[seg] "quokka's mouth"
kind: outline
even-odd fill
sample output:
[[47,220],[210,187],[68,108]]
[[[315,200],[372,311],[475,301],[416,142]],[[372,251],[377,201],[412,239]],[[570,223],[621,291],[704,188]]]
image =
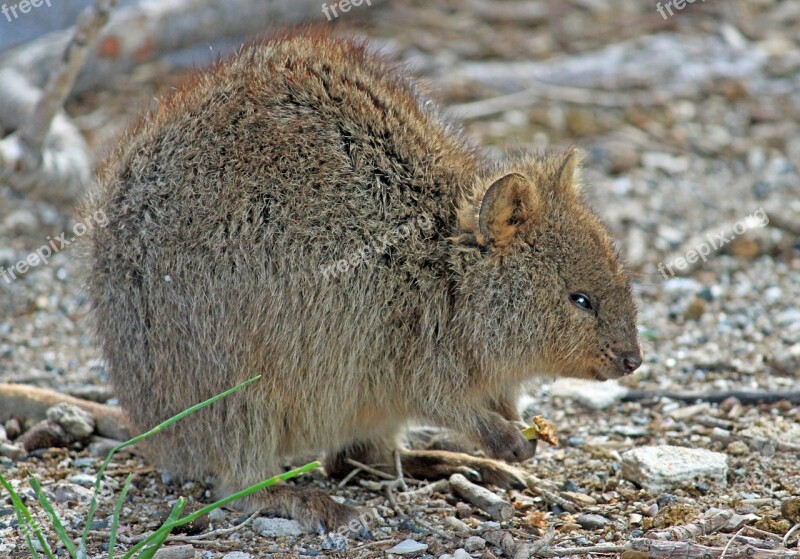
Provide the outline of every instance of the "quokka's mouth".
[[593,379],[601,382],[605,382],[615,377],[608,376],[593,368],[590,368],[589,372]]

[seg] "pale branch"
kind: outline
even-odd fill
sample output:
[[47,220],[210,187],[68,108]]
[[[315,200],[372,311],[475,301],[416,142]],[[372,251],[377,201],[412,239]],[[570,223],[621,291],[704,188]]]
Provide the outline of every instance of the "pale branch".
[[106,25],[111,11],[119,0],[96,0],[96,2],[81,13],[73,33],[63,52],[60,64],[53,70],[31,115],[17,132],[22,143],[28,150],[29,164],[40,166],[45,139],[50,129],[51,122],[58,111],[62,109],[73,87],[78,74],[83,66],[86,59],[97,40],[102,29]]
[[509,503],[494,493],[483,487],[474,484],[461,474],[453,474],[449,479],[452,488],[455,494],[486,512],[496,521],[504,521],[508,520],[514,516],[514,507]]
[[89,412],[95,419],[97,432],[102,436],[119,440],[127,440],[130,436],[130,430],[127,419],[120,408],[80,399],[51,390],[16,384],[0,384],[0,423],[12,417],[23,417],[35,420],[41,420],[46,419],[46,413],[49,408],[59,403],[68,403]]
[[[320,3],[315,0],[229,0],[223,3],[216,0],[148,0],[108,13],[117,0],[96,0],[95,5],[82,14],[75,28],[48,34],[0,54],[0,130],[15,131],[0,141],[0,179],[17,190],[59,202],[72,202],[83,191],[91,176],[91,161],[85,141],[63,112],[64,102],[70,93],[84,91],[104,84],[113,76],[130,71],[135,66],[193,46],[221,40],[235,40],[237,45],[248,35],[264,34],[279,25],[324,19]],[[363,14],[370,8],[360,8]],[[373,6],[381,0],[373,0]]]
[[788,401],[795,405],[800,404],[800,392],[796,391],[744,391],[740,390],[698,393],[689,393],[659,390],[648,390],[644,391],[630,391],[622,398],[622,402],[627,402],[665,398],[677,401],[691,403],[702,401],[713,403],[720,403],[729,398],[737,398],[743,405],[773,404],[780,401]]
[[647,535],[648,538],[659,540],[684,540],[693,539],[699,536],[711,534],[718,531],[727,525],[734,515],[734,511],[717,509],[711,508],[702,517],[696,521],[686,525],[678,526],[674,526],[664,530],[649,532]]
[[[53,116],[40,153],[33,157],[29,144],[16,132],[0,140],[0,179],[6,182],[17,190],[53,200],[72,201],[90,179],[91,163],[86,144],[80,132],[64,113],[60,111]],[[32,114],[41,92],[32,86],[21,73],[8,69],[0,69],[0,129],[15,130],[25,125],[25,116]]]
[[[242,37],[264,34],[282,25],[325,19],[320,0],[225,0],[143,0],[136,4],[118,9],[112,15],[98,42],[98,47],[78,77],[74,91],[80,92],[97,87],[113,76],[126,73],[135,66],[193,46],[226,39],[241,41]],[[47,35],[8,51],[0,57],[0,66],[23,71],[35,87],[42,88],[48,79],[48,70],[58,58],[69,40],[69,32],[59,31]],[[366,4],[348,14],[368,13],[382,0],[373,0],[371,9]]]
[[648,559],[686,558],[686,559],[698,557],[713,559],[721,559],[725,550],[724,559],[800,559],[800,551],[796,551],[776,549],[765,549],[747,545],[741,546],[731,545],[726,549],[719,547],[710,547],[683,541],[669,541],[653,540],[645,538],[639,538],[629,541],[630,550],[647,553]]

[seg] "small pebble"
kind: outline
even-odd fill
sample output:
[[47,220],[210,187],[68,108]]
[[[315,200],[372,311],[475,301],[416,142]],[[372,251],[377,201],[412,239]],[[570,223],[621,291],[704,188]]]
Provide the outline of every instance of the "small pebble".
[[677,502],[677,497],[674,495],[665,493],[661,495],[657,498],[656,503],[659,508],[663,508]]
[[163,547],[157,551],[153,557],[153,559],[193,559],[196,555],[196,551],[192,545],[185,544],[183,545],[172,545]]
[[250,559],[253,557],[248,553],[238,551],[234,551],[236,552],[231,552],[224,555],[221,559]]
[[745,442],[741,441],[733,441],[727,446],[726,451],[727,453],[733,456],[739,456],[748,454],[750,451],[749,446]]
[[800,524],[800,497],[793,497],[783,502],[781,509],[781,513],[784,518],[794,525]]
[[87,448],[88,451],[92,456],[97,457],[105,458],[114,447],[119,445],[123,441],[98,436],[94,436],[89,440],[91,441]]
[[458,548],[452,555],[448,553],[440,556],[439,559],[472,559],[472,556],[466,551],[462,548]]
[[78,457],[73,462],[74,467],[79,468],[83,468],[92,467],[96,466],[98,462],[96,458],[92,457]]
[[0,456],[1,456],[15,460],[20,458],[26,455],[25,449],[11,443],[4,442],[0,442]]
[[70,502],[68,501],[83,503],[87,503],[91,500],[92,492],[91,490],[79,485],[71,483],[60,483],[53,489],[52,494],[53,500],[57,502]]
[[83,487],[93,487],[96,481],[96,476],[82,473],[78,473],[70,476],[67,479],[69,482]]
[[13,440],[20,436],[22,431],[19,422],[16,418],[11,418],[6,422],[5,427],[6,434],[9,440]]
[[465,540],[464,545],[464,549],[468,552],[473,552],[484,549],[486,546],[486,542],[484,539],[477,536],[471,536]]
[[580,505],[585,506],[592,506],[597,504],[597,500],[590,496],[583,493],[577,492],[565,491],[561,493],[561,496]]
[[574,481],[567,479],[562,485],[559,489],[565,492],[579,492],[580,488],[576,485]]
[[208,515],[210,521],[215,522],[221,522],[225,520],[228,514],[222,509],[218,508],[211,511]]
[[569,446],[576,447],[580,447],[585,445],[585,439],[581,437],[576,437],[572,436],[567,439],[567,445]]
[[344,552],[347,548],[348,539],[344,536],[333,532],[327,535],[321,545],[322,549],[339,553]]
[[576,517],[575,520],[581,527],[587,530],[597,530],[605,527],[609,521],[603,516],[595,514],[581,514]]
[[642,505],[641,510],[640,508],[642,514],[647,517],[654,517],[658,513],[659,507],[658,503],[654,503],[649,505]]
[[466,535],[471,533],[472,531],[470,527],[462,521],[455,517],[450,516],[443,518],[443,524],[445,527],[459,535]]
[[57,448],[62,448],[66,447],[73,442],[74,437],[65,431],[63,427],[51,421],[41,421],[35,425],[21,436],[18,441],[28,453],[38,449]]
[[472,514],[472,508],[467,504],[462,502],[456,503],[456,518],[461,519],[469,518]]

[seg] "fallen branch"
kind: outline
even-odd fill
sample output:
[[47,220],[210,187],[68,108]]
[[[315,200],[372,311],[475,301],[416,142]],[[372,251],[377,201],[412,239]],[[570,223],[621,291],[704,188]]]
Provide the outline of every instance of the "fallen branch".
[[26,156],[31,159],[25,162],[38,168],[42,161],[42,154],[45,138],[49,131],[55,114],[61,110],[90,51],[99,37],[100,32],[107,22],[111,11],[119,0],[97,0],[93,6],[89,7],[80,15],[73,34],[63,52],[60,65],[51,73],[33,112],[17,133],[20,142],[27,150]]
[[104,437],[120,440],[128,440],[131,435],[129,424],[122,410],[116,407],[80,399],[51,390],[17,384],[0,384],[0,421],[5,421],[13,417],[24,417],[39,421],[47,418],[46,413],[49,408],[59,403],[67,403],[78,407],[92,414],[95,420],[97,433]]
[[734,511],[711,508],[707,511],[701,519],[683,526],[674,526],[664,530],[651,532],[646,535],[650,539],[670,541],[668,540],[682,541],[693,539],[699,536],[711,534],[718,531],[728,524],[734,515]]
[[[715,559],[723,557],[723,548],[710,547],[683,541],[667,541],[640,538],[630,541],[630,550],[648,553],[648,559],[703,558]],[[724,559],[800,559],[800,551],[763,549],[751,546],[741,546],[737,547],[732,545],[726,550]]]
[[474,484],[461,474],[453,474],[449,479],[451,486],[456,494],[489,514],[491,518],[497,521],[505,521],[511,519],[514,515],[514,507],[509,503],[486,488]]
[[167,541],[174,542],[194,543],[211,538],[218,538],[235,532],[245,527],[261,514],[261,510],[258,510],[250,515],[250,516],[240,523],[228,528],[220,528],[196,535],[188,536],[184,536],[170,535]]
[[561,496],[557,492],[557,486],[551,482],[543,480],[521,470],[521,474],[526,483],[528,490],[540,497],[547,503],[553,505],[557,505],[567,512],[573,513],[577,511],[577,505],[581,504]]
[[687,393],[659,390],[646,390],[644,391],[630,391],[622,398],[622,402],[628,402],[666,398],[677,401],[692,403],[699,401],[714,403],[720,403],[729,398],[735,398],[745,405],[771,404],[781,401],[788,401],[794,404],[800,404],[800,392],[796,391],[787,392],[775,391],[728,391],[705,393]]
[[[56,116],[63,110],[63,106],[88,55],[98,38],[101,30],[108,20],[110,12],[118,0],[96,0],[95,4],[82,12],[77,25],[65,46],[61,49],[58,64],[51,72],[42,92],[31,96],[38,99],[28,117],[16,131],[0,141],[0,178],[20,191],[35,191],[45,186],[49,189],[37,193],[52,199],[71,201],[89,180],[89,167],[85,146],[82,141],[78,143],[79,153],[56,142],[48,142]],[[21,72],[15,79],[12,73],[8,73],[9,80],[23,83]],[[54,154],[60,151],[71,154],[65,160]],[[25,84],[19,83],[23,90]]]
[[75,29],[52,33],[0,54],[0,129],[17,131],[0,140],[0,180],[19,191],[62,203],[72,203],[91,179],[91,161],[86,144],[78,130],[63,112],[64,102],[71,93],[95,88],[105,83],[113,76],[128,72],[137,65],[192,46],[228,38],[240,43],[245,36],[263,32],[279,22],[290,23],[323,18],[319,3],[312,0],[230,0],[223,3],[216,0],[144,0],[109,14],[118,0],[96,0],[94,5],[82,13]]
[[[143,0],[135,4],[116,10],[100,38],[97,49],[78,77],[74,91],[83,92],[105,84],[110,77],[127,73],[138,65],[190,47],[227,39],[241,43],[242,37],[261,34],[273,26],[324,19],[319,0],[225,0]],[[59,31],[49,34],[10,50],[0,56],[0,68],[11,68],[26,76],[33,87],[41,89],[48,80],[48,71],[60,56],[69,40],[70,32]],[[382,0],[372,0],[373,9]],[[371,9],[365,5],[360,11],[367,12]]]

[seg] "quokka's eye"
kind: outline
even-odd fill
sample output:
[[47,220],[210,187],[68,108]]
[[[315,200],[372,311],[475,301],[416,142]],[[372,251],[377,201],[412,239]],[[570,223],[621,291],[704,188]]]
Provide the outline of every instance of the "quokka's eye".
[[571,302],[578,307],[589,312],[594,312],[594,308],[590,299],[586,294],[580,293],[573,293],[569,295],[569,297]]

